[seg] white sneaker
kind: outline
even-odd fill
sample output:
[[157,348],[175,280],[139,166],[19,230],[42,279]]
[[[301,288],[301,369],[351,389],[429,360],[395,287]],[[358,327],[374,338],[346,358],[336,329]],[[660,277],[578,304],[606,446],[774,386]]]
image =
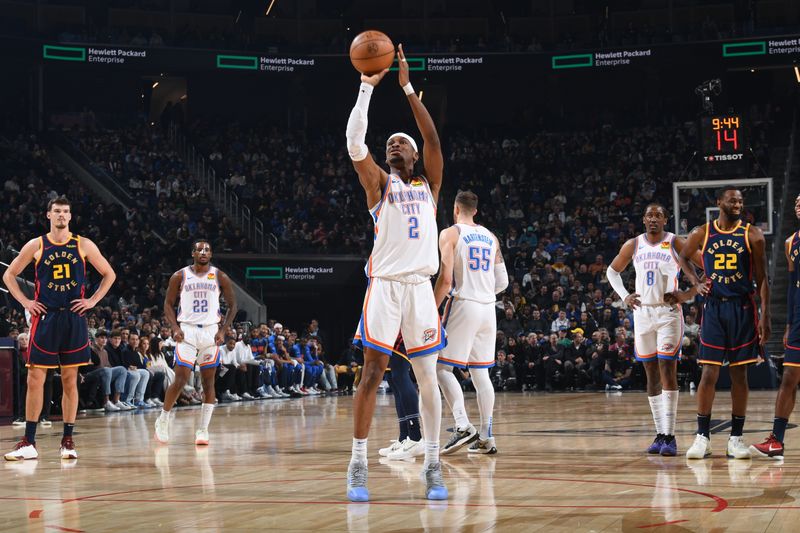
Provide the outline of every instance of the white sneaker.
[[121,408],[119,407],[114,403],[109,400],[104,406],[105,411],[110,412],[117,412],[121,410]]
[[78,455],[75,449],[74,444],[71,437],[64,437],[61,442],[60,451],[60,459],[77,459]]
[[23,418],[18,418],[13,421],[12,424],[13,427],[25,427],[26,425],[26,420]]
[[288,393],[284,390],[278,387],[278,388],[275,389],[279,396],[279,397],[286,398],[291,397],[291,394]]
[[379,455],[383,457],[387,457],[390,453],[398,450],[402,448],[403,442],[399,440],[391,440],[392,444],[388,447],[382,448],[378,451]]
[[253,400],[255,399],[252,395],[247,392],[246,392],[240,397],[244,400]]
[[196,431],[195,445],[209,445],[209,435],[207,430],[200,429]]
[[18,442],[14,449],[10,452],[5,454],[4,457],[6,461],[18,461],[28,459],[38,459],[38,452],[34,444],[31,444],[24,438]]
[[158,398],[154,398],[151,400],[155,405],[157,407],[163,407],[164,403]]
[[406,438],[403,442],[402,448],[387,455],[387,458],[391,460],[405,460],[424,455],[425,451],[425,446],[423,438],[417,441]]
[[473,443],[468,449],[468,453],[473,454],[485,454],[492,455],[497,453],[496,443],[494,437],[488,437],[487,439],[483,439],[477,438]]
[[152,399],[149,399],[145,401],[144,404],[147,408],[154,408],[157,406],[153,401]]
[[742,436],[731,436],[728,441],[726,455],[728,458],[743,459],[751,459],[751,454],[748,445],[745,444]]
[[692,446],[688,449],[686,455],[687,459],[702,459],[711,456],[712,452],[710,444],[710,439],[702,435],[697,434]]
[[165,417],[163,411],[156,420],[155,425],[155,438],[158,442],[163,443],[168,443],[169,439],[169,427],[170,423],[171,413],[168,413]]
[[119,408],[118,409],[122,411],[126,411],[135,409],[134,407],[125,402],[121,400],[118,400],[114,405]]

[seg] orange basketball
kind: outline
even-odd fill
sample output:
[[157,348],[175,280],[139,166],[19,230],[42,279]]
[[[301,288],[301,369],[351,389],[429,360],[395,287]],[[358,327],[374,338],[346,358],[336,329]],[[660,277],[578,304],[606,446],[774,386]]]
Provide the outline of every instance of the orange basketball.
[[361,33],[355,37],[351,44],[349,54],[351,62],[358,71],[368,76],[376,74],[391,66],[395,56],[395,48],[390,38],[385,34],[379,31],[373,30],[369,30]]

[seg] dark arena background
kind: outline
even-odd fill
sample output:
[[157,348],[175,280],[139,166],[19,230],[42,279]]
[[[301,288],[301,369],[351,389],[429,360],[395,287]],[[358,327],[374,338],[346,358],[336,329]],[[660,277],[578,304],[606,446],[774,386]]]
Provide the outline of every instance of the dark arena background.
[[[374,1],[281,0],[0,0],[0,273],[8,272],[0,289],[0,442],[9,453],[25,433],[39,459],[10,457],[0,465],[2,531],[507,531],[789,532],[800,524],[800,435],[791,414],[800,366],[800,310],[796,273],[799,220],[800,3],[795,0],[464,0]],[[398,438],[399,397],[389,369],[380,385],[368,443],[370,502],[350,502],[347,492],[355,404],[368,387],[362,383],[363,353],[352,345],[369,283],[364,271],[378,232],[348,150],[346,127],[362,83],[348,56],[351,41],[364,30],[378,30],[403,47],[413,90],[429,111],[438,132],[445,167],[436,209],[436,233],[453,225],[456,193],[470,189],[480,198],[475,222],[495,233],[510,282],[496,297],[495,365],[487,371],[496,396],[491,429],[498,453],[443,452],[459,428],[448,400],[442,400],[441,467],[449,499],[426,499],[424,456],[384,457],[377,451]],[[607,269],[627,241],[647,231],[642,217],[652,202],[664,206],[666,231],[685,238],[694,228],[728,216],[717,192],[727,185],[741,192],[751,276],[764,260],[765,278],[746,289],[757,297],[740,305],[772,328],[768,338],[756,338],[758,360],[743,372],[721,365],[711,421],[697,418],[710,391],[701,324],[714,293],[694,294],[672,307],[682,318],[678,363],[673,364],[679,392],[671,430],[654,429],[653,387],[634,341],[640,323],[611,285]],[[56,348],[52,368],[30,368],[48,312],[77,315],[64,308],[26,317],[44,290],[40,246],[61,246],[50,238],[25,246],[51,230],[47,203],[64,195],[70,201],[69,231],[93,242],[117,276],[107,293],[70,326],[62,324],[54,335],[88,333],[91,363],[70,371]],[[172,274],[193,263],[197,240],[210,245],[212,265],[228,275],[236,303],[235,315],[218,340],[221,362],[211,391],[196,366],[177,397],[168,445],[153,437],[168,389],[182,369],[166,298]],[[377,163],[386,170],[386,138],[401,130],[424,144],[399,78],[397,57],[371,97],[365,143]],[[783,423],[781,458],[731,454],[730,433],[747,447],[761,443]],[[482,418],[470,369],[452,368],[475,428]],[[714,453],[701,460],[686,456],[704,422]],[[102,268],[87,256],[85,298],[101,288]],[[646,452],[656,433],[675,436],[678,454]],[[744,375],[750,390],[743,433],[741,399],[732,402],[731,385]],[[191,439],[214,395],[216,406],[205,438]],[[74,427],[64,423],[64,401],[78,403]],[[61,459],[67,434],[80,456]],[[621,282],[634,293],[633,267],[621,273]],[[752,242],[759,230],[764,236],[763,252]],[[32,414],[30,394],[44,399]],[[780,384],[784,406],[774,410]],[[767,307],[762,284],[772,288]],[[684,274],[678,288],[693,287]]]

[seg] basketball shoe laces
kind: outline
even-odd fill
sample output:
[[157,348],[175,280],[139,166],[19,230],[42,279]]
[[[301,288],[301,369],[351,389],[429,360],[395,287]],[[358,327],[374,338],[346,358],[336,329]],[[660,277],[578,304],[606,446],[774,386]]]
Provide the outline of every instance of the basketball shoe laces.
[[426,483],[428,489],[435,487],[444,487],[443,477],[442,476],[441,463],[435,463],[427,466],[424,472],[425,479]]
[[350,467],[348,472],[349,478],[349,483],[350,487],[365,487],[367,482],[367,465],[362,463],[353,463]]
[[61,447],[66,449],[69,450],[74,450],[74,443],[72,437],[63,437],[61,443]]

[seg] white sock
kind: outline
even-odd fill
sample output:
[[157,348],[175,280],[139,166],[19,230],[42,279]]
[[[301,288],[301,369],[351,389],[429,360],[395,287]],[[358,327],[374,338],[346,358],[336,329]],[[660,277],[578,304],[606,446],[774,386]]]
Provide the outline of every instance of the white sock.
[[675,431],[676,417],[679,395],[679,390],[670,391],[666,390],[662,390],[662,396],[663,411],[662,414],[662,423],[663,433],[666,435],[674,435]]
[[456,429],[462,430],[469,426],[469,420],[466,412],[463,392],[450,366],[438,364],[437,367],[437,373],[438,383],[447,403],[451,408],[455,421]]
[[663,417],[664,405],[662,399],[662,394],[654,396],[648,396],[653,419],[656,427],[657,434],[664,434],[663,421]]
[[367,462],[367,438],[361,439],[353,438],[352,445],[352,451],[351,462]]
[[495,398],[495,391],[487,368],[470,368],[470,374],[472,378],[472,382],[477,394],[477,400],[481,421],[479,430],[479,434],[482,439],[486,439],[492,436],[492,431],[493,409]]
[[424,466],[437,463],[439,462],[439,441],[431,441],[425,440],[425,453]]
[[198,429],[202,430],[207,431],[213,412],[215,405],[213,404],[203,403],[201,407],[201,418],[200,425]]
[[422,431],[423,437],[426,442],[426,464],[428,463],[429,451],[435,444],[435,457],[438,462],[438,444],[440,435],[442,403],[438,385],[436,371],[437,353],[411,359],[412,367],[418,384],[420,400],[420,412],[422,423]]
[[162,408],[162,409],[159,415],[159,418],[164,419],[169,419],[170,413],[170,411],[167,411]]

